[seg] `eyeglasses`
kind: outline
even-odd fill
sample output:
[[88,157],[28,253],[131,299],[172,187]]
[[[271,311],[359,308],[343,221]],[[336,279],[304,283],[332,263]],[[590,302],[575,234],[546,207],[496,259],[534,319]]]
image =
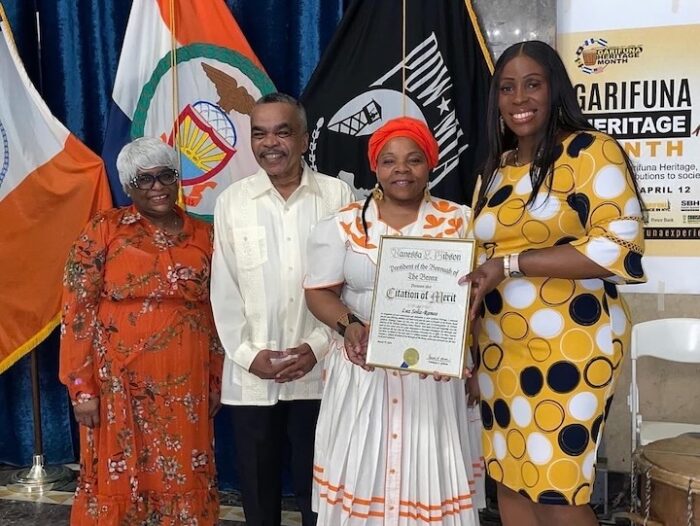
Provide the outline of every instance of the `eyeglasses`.
[[138,174],[129,181],[132,187],[142,190],[151,190],[155,184],[155,181],[158,180],[162,186],[168,186],[174,184],[178,179],[178,174],[177,170],[165,170],[155,174],[145,173]]

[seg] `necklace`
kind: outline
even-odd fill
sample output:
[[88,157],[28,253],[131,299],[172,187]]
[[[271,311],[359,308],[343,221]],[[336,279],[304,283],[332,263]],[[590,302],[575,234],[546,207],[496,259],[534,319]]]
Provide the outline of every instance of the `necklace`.
[[513,163],[514,161],[514,166],[518,167],[522,166],[522,163],[519,162],[519,157],[518,159],[519,152],[519,148],[517,145],[514,150],[514,156]]
[[156,225],[157,229],[161,230],[161,231],[173,233],[179,230],[181,225],[181,219],[179,215],[175,213],[174,217],[165,221],[158,225]]

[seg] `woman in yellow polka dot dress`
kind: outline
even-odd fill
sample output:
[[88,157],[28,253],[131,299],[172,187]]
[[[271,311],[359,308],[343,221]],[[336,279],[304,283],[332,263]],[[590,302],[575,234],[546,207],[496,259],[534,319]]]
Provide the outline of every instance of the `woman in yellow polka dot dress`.
[[645,281],[642,267],[643,227],[639,194],[629,160],[615,140],[592,129],[580,111],[573,88],[558,54],[546,44],[535,41],[519,43],[505,51],[497,63],[489,98],[488,126],[490,153],[476,200],[472,232],[479,244],[479,260],[476,270],[461,280],[472,282],[472,317],[481,316],[479,382],[484,433],[483,443],[488,472],[497,482],[500,515],[504,525],[597,525],[589,505],[597,450],[623,355],[628,350],[630,323],[627,309],[615,285]]

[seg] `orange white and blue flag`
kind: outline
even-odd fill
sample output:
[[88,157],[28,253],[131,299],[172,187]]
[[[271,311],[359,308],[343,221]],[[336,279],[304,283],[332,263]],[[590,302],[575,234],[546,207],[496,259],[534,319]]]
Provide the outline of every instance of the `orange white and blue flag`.
[[103,152],[115,200],[118,205],[129,203],[118,182],[115,161],[120,149],[131,139],[143,136],[156,136],[178,149],[185,205],[188,213],[211,220],[216,196],[232,182],[255,172],[258,168],[250,147],[250,112],[255,101],[261,96],[275,90],[273,85],[223,0],[134,0],[128,23],[119,63]]
[[5,15],[0,4],[0,319],[0,374],[46,337],[59,324],[63,269],[69,248],[95,211],[112,207],[103,161],[75,137],[54,117],[29,79],[17,53]]

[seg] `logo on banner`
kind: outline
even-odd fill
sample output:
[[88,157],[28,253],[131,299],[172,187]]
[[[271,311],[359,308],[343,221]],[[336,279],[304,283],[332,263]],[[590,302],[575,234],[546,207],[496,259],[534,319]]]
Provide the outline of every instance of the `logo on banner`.
[[671,211],[671,202],[667,199],[668,200],[657,202],[644,202],[644,210],[647,212],[666,212]]
[[[134,115],[131,133],[132,137],[150,135],[159,136],[173,147],[176,143],[180,152],[181,176],[187,206],[196,212],[199,204],[205,208],[204,213],[211,213],[216,192],[210,192],[219,185],[216,176],[236,162],[235,173],[239,178],[256,171],[256,164],[245,147],[240,158],[238,146],[240,141],[249,131],[250,114],[257,99],[264,94],[274,91],[274,87],[265,73],[238,52],[213,45],[193,44],[176,50],[178,97],[180,104],[177,117],[173,122],[172,94],[173,74],[171,53],[166,54],[158,63],[148,83],[144,85]],[[226,185],[236,177],[226,178]]]
[[577,66],[583,73],[590,74],[597,74],[602,73],[610,64],[626,64],[631,60],[639,58],[643,50],[642,45],[610,46],[607,40],[600,38],[592,38],[586,40],[577,48],[575,62]]
[[9,154],[9,143],[7,134],[5,128],[0,120],[0,186],[2,186],[3,181],[9,170],[9,165],[10,161]]
[[[312,132],[308,157],[309,163],[316,170],[316,151],[320,137],[324,134],[326,139],[339,145],[370,135],[389,120],[406,115],[421,120],[427,124],[435,136],[440,147],[438,164],[431,174],[430,188],[436,185],[458,167],[459,157],[468,147],[453,105],[453,82],[433,32],[429,37],[412,49],[404,59],[379,78],[367,86],[363,92],[343,104],[327,119],[323,116],[318,119]],[[356,188],[358,196],[366,196],[370,190],[361,186],[351,168],[352,159],[345,170],[341,168],[337,176]],[[402,93],[401,86],[403,67],[405,71],[406,97]]]
[[700,200],[681,200],[680,210],[683,212],[700,212]]

